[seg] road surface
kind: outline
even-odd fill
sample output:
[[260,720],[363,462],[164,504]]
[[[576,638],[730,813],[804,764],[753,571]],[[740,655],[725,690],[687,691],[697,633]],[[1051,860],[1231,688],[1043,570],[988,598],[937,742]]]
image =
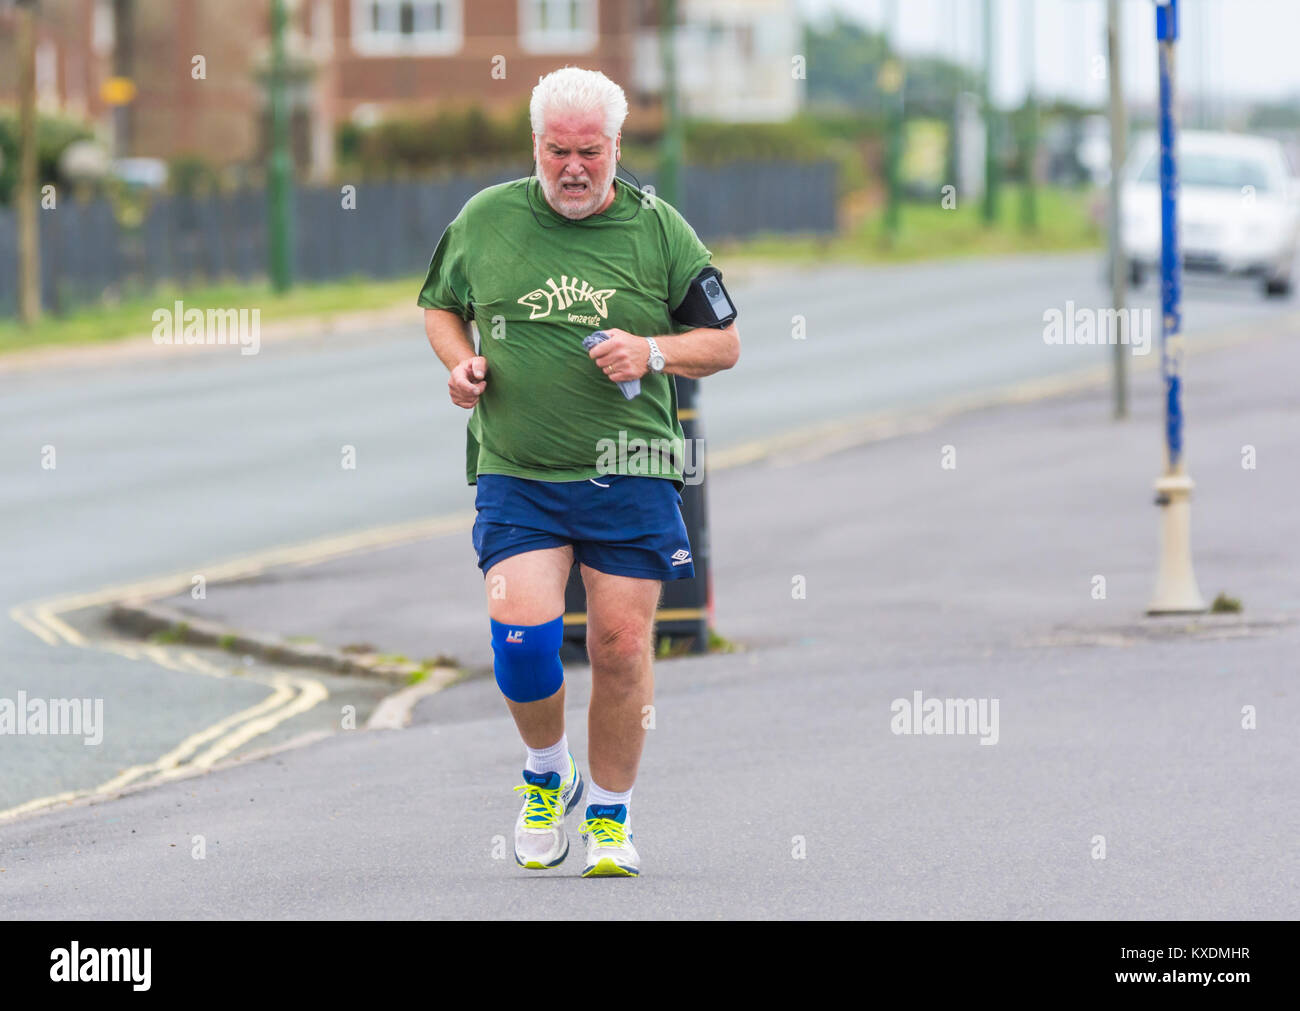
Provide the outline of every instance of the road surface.
[[[0,571],[0,603],[5,611],[33,600],[82,593],[176,571],[204,572],[225,559],[310,538],[472,508],[472,490],[462,483],[464,414],[446,400],[444,373],[424,341],[418,309],[408,325],[355,334],[264,343],[261,355],[241,356],[235,347],[195,355],[167,346],[105,366],[0,373],[0,520],[5,531],[5,564]],[[1109,348],[1048,346],[1042,337],[1047,310],[1106,304],[1094,255],[1066,255],[904,266],[800,268],[773,272],[735,290],[744,350],[739,368],[704,381],[702,408],[714,453],[806,426],[881,409],[920,409],[952,397],[1105,363]],[[267,698],[266,682],[170,669],[97,650],[49,645],[15,622],[0,623],[0,697],[103,698],[114,730],[96,747],[65,736],[25,740],[0,781],[0,811],[36,798],[112,783],[121,770],[147,766],[196,734]],[[1252,288],[1191,288],[1185,311],[1189,337],[1236,323],[1280,318],[1290,305],[1259,300]],[[340,699],[371,706],[379,689],[327,683],[333,697],[247,746],[337,724]],[[340,466],[345,447],[355,450],[356,469]],[[53,469],[42,466],[47,446],[55,452]],[[1195,417],[1197,387],[1189,389],[1189,412]]]

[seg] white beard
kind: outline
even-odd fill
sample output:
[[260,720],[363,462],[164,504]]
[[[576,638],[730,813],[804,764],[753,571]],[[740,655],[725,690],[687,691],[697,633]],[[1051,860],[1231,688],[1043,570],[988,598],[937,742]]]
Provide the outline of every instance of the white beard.
[[550,184],[542,174],[538,174],[544,196],[551,208],[563,216],[572,220],[577,220],[590,216],[600,207],[607,197],[615,175],[617,164],[612,162],[604,180],[592,180],[588,178],[589,186],[588,195],[579,201],[565,195],[561,183]]

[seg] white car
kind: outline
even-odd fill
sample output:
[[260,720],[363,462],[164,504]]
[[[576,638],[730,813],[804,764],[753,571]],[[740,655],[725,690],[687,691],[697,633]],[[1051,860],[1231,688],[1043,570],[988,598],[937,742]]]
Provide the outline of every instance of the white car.
[[[1281,143],[1273,139],[1238,134],[1185,131],[1179,133],[1180,239],[1184,270],[1258,277],[1267,296],[1290,295],[1292,270],[1300,235],[1300,188]],[[1162,241],[1158,141],[1153,134],[1137,143],[1125,173],[1121,237],[1133,284],[1140,286],[1149,272],[1159,277]]]

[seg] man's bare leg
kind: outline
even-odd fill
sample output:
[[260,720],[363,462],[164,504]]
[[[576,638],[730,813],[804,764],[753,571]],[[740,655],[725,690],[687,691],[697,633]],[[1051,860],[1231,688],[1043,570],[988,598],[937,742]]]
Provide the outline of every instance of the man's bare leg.
[[643,708],[653,703],[652,637],[654,617],[661,591],[660,581],[607,574],[583,565],[581,569],[587,596],[587,644],[592,667],[588,752],[591,781],[607,791],[621,793],[630,790],[634,784],[644,743]]
[[[552,621],[564,612],[564,592],[573,559],[572,548],[566,546],[526,552],[512,556],[492,566],[486,574],[485,583],[490,618],[505,624],[537,625]],[[547,698],[525,703],[505,699],[525,745],[533,749],[544,749],[557,743],[565,733],[564,710],[565,690],[562,684],[559,690]]]

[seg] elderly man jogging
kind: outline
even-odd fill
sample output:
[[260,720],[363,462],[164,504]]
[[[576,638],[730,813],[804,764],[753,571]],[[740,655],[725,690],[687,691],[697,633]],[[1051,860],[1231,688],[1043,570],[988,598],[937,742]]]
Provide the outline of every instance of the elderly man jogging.
[[[452,403],[470,410],[467,479],[477,486],[473,541],[485,579],[496,678],[527,750],[515,837],[516,860],[527,869],[554,868],[569,854],[564,818],[589,790],[581,834],[586,846],[584,876],[637,875],[640,867],[629,820],[630,800],[644,742],[643,710],[653,699],[652,636],[662,580],[693,577],[690,548],[680,510],[681,458],[677,451],[634,464],[612,459],[611,446],[683,446],[672,375],[699,378],[733,366],[740,355],[735,313],[706,248],[674,208],[614,178],[627,102],[621,88],[598,72],[566,67],[543,78],[533,91],[530,110],[537,175],[485,189],[472,197],[439,240],[420,297],[430,344],[448,370]],[[587,641],[593,676],[587,727],[591,781],[586,785],[566,741],[562,645],[565,582],[576,559],[587,595]],[[477,354],[467,324],[472,319],[480,334]]]

